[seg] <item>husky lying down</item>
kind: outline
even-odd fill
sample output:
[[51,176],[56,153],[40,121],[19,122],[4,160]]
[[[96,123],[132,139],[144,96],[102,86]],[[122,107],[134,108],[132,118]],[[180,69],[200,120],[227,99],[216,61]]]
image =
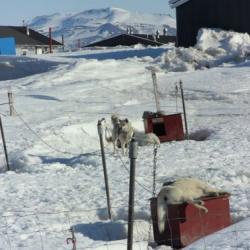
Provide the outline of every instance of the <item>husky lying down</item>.
[[138,145],[141,146],[145,146],[153,144],[160,145],[160,141],[158,137],[153,133],[148,133],[144,134],[146,133],[140,131],[134,130],[134,137],[137,142],[138,140]]
[[199,209],[203,210],[206,214],[209,210],[204,206],[204,202],[202,201],[202,197],[211,196],[219,196],[223,194],[230,194],[224,191],[219,190],[210,186],[206,183],[200,180],[192,178],[183,178],[185,179],[180,179],[173,182],[169,183],[165,186],[163,186],[157,197],[157,206],[158,226],[159,232],[162,233],[165,228],[165,223],[168,213],[167,208],[168,204],[181,204],[186,202],[193,205]]

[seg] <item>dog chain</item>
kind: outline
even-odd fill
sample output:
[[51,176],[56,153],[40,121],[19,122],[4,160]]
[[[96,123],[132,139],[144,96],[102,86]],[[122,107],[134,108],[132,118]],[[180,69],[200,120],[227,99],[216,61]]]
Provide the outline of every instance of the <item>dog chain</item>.
[[154,146],[154,158],[153,173],[153,189],[152,193],[153,197],[156,197],[156,176],[157,160],[157,156],[158,148],[156,144]]
[[66,239],[67,245],[71,242],[73,246],[73,249],[71,250],[76,250],[76,238],[74,232],[74,228],[72,227],[68,230],[71,232],[72,236],[73,237],[69,238]]
[[[154,152],[153,169],[153,180],[152,197],[154,197],[155,199],[156,195],[156,177],[157,161],[157,156],[158,148],[156,144],[154,146]],[[149,249],[150,239],[151,238],[152,224],[153,222],[151,217],[150,223],[148,235],[148,244],[147,248]]]
[[179,92],[178,87],[177,83],[175,83],[175,87],[176,101],[176,114],[178,111],[178,90]]

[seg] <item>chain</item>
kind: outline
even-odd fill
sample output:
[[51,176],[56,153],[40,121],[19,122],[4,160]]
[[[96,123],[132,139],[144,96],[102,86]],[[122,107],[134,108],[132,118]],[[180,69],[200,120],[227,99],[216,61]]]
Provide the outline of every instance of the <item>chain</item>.
[[154,148],[154,154],[153,169],[153,188],[152,193],[153,197],[156,197],[156,175],[157,163],[157,159],[158,147],[155,143]]
[[178,87],[177,83],[175,83],[175,87],[176,101],[176,113],[178,113]]
[[[157,159],[158,147],[155,143],[154,147],[154,151],[153,154],[154,152],[153,167],[153,184],[152,193],[152,197],[156,197],[156,177],[157,163]],[[150,249],[149,247],[151,234],[152,228],[152,224],[153,222],[151,217],[150,222],[150,223],[148,235],[148,247],[146,248]]]
[[71,232],[72,236],[71,238],[67,238],[66,241],[67,245],[71,242],[73,246],[73,249],[71,250],[76,250],[76,238],[74,233],[74,229],[72,226],[69,231]]

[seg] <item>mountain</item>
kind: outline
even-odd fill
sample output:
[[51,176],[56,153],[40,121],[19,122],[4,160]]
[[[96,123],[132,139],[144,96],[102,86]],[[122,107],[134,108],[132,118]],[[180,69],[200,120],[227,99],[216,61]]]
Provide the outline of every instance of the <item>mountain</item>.
[[53,38],[60,41],[63,33],[66,45],[75,45],[80,38],[82,44],[87,44],[107,38],[111,36],[126,32],[127,28],[131,26],[133,27],[134,33],[140,33],[153,34],[157,30],[161,31],[165,28],[167,28],[169,36],[175,34],[176,30],[176,26],[175,19],[166,14],[152,14],[133,12],[118,8],[106,8],[102,9],[93,9],[84,11],[77,13],[64,14],[60,13],[35,17],[30,23],[30,27],[48,36],[48,30],[50,26],[52,29]]

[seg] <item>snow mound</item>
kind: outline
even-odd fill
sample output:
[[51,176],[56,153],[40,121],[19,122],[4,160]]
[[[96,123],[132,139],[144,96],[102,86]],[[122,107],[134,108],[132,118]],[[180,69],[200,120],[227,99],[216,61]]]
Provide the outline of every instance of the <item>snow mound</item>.
[[249,56],[250,50],[250,36],[246,33],[240,33],[229,31],[225,31],[218,29],[200,29],[197,38],[197,43],[194,47],[186,48],[175,48],[167,52],[163,55],[164,67],[169,71],[177,72],[186,71],[193,71],[199,69],[204,69],[214,67],[224,63],[231,62],[240,61],[245,59]]
[[[210,235],[195,242],[189,246],[185,248],[186,250],[190,249],[194,250],[203,249],[212,249],[216,250],[223,249],[249,249],[250,245],[249,240],[249,225],[250,219],[248,218],[238,223],[224,229],[216,233]],[[241,233],[236,233],[236,232],[240,232]]]

